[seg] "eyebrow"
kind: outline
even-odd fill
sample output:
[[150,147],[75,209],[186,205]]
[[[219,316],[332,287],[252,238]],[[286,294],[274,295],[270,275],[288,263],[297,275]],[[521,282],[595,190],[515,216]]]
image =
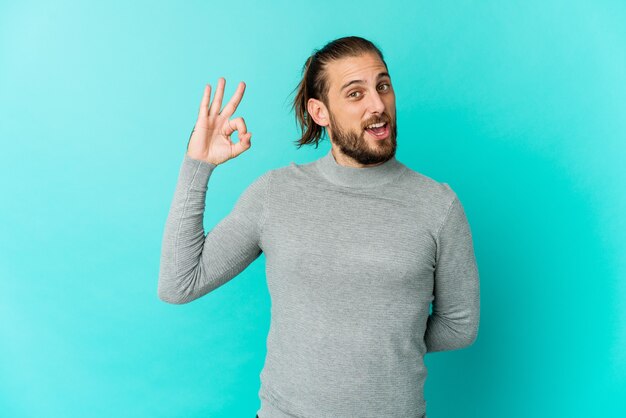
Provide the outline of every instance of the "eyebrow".
[[[345,84],[341,87],[340,92],[344,90],[346,88],[354,84],[363,84],[366,82],[363,80],[352,80]],[[379,79],[383,77],[387,77],[390,78],[389,74],[386,72],[382,72],[377,75],[377,79]]]

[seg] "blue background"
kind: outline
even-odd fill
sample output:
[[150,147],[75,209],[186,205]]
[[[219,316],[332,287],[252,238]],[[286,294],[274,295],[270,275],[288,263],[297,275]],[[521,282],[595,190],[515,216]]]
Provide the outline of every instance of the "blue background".
[[259,406],[258,392],[269,323],[270,301],[265,281],[263,255],[233,280],[199,300],[180,306],[166,304],[156,297],[162,232],[189,135],[195,121],[204,85],[225,76],[228,99],[239,81],[247,82],[246,94],[234,116],[243,116],[252,135],[252,149],[219,168],[211,179],[210,192],[217,203],[206,212],[207,231],[228,213],[243,190],[264,171],[290,164],[313,161],[326,153],[330,144],[297,150],[292,142],[299,137],[290,101],[307,56],[335,37],[362,35],[382,47],[397,94],[399,160],[415,170],[452,186],[464,204],[472,229],[481,282],[481,320],[477,342],[465,350],[427,354],[428,377],[425,389],[429,417],[617,417],[626,415],[626,142],[626,3],[619,1],[479,1],[334,2],[330,1],[118,2],[1,2],[0,6],[0,185],[2,194],[0,248],[0,416],[10,417],[253,417]]

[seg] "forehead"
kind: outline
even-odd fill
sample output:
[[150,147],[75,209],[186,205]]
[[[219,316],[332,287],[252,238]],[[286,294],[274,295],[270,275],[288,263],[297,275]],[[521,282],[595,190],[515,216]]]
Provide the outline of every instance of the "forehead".
[[329,63],[327,67],[327,73],[329,77],[329,87],[330,91],[339,92],[342,86],[349,82],[354,80],[375,81],[380,73],[388,72],[384,64],[377,54],[371,53],[367,53],[359,56],[342,58]]

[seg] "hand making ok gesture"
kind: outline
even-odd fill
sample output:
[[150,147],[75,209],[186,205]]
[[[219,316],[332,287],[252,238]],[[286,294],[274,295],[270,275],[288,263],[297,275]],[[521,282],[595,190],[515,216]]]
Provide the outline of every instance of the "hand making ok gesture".
[[[225,107],[220,111],[224,92],[225,80],[222,76],[218,81],[218,85],[212,102],[209,108],[211,87],[208,83],[205,87],[199,111],[198,118],[188,144],[187,155],[192,158],[215,164],[220,164],[239,155],[251,147],[251,133],[247,132],[246,124],[241,116],[230,121],[230,119],[242,99],[245,88],[245,82],[240,82],[235,93]],[[239,140],[236,144],[232,142],[230,137],[234,131],[238,131]]]

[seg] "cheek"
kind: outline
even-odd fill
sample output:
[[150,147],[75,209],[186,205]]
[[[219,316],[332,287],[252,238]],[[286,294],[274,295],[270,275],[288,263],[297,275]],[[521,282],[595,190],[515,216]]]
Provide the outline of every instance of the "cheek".
[[347,129],[351,129],[359,132],[362,130],[361,123],[362,117],[363,119],[362,113],[355,112],[351,112],[343,115],[341,124]]
[[395,112],[395,96],[389,96],[385,102],[386,102],[386,107],[391,111]]

